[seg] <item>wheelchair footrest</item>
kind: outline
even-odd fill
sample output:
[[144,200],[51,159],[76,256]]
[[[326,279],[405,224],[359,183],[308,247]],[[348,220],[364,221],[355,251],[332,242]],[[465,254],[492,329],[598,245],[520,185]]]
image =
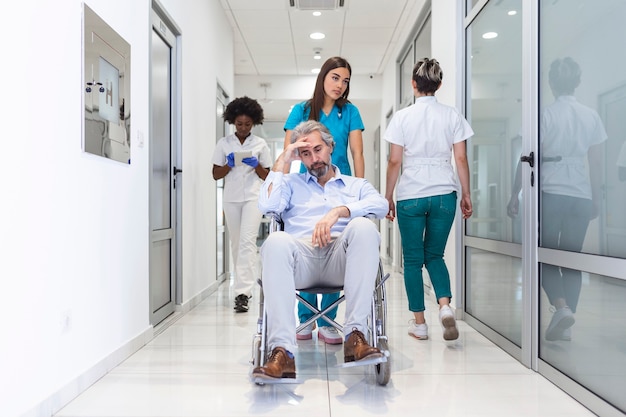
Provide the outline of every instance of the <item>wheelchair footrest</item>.
[[387,355],[386,354],[381,357],[374,358],[370,359],[365,359],[358,361],[348,362],[340,364],[337,364],[336,367],[342,368],[346,368],[376,364],[387,362]]
[[302,384],[303,382],[302,380],[295,378],[263,378],[251,376],[250,378],[251,382],[257,385],[265,385],[286,384]]

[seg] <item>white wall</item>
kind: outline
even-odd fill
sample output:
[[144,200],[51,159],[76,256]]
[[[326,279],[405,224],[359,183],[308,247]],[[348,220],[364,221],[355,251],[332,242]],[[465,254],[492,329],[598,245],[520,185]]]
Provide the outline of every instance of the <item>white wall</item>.
[[[0,216],[4,221],[0,264],[3,287],[3,342],[0,346],[0,416],[35,415],[48,416],[152,337],[149,321],[148,274],[149,229],[148,222],[149,134],[149,82],[150,2],[142,0],[91,0],[86,3],[131,45],[131,166],[81,152],[82,3],[78,0],[55,1],[33,0],[13,3],[11,17],[1,26],[7,60],[2,65],[4,104],[0,119],[3,127],[4,185]],[[214,186],[208,160],[213,148],[216,78],[232,92],[232,36],[219,2],[186,1],[184,11],[178,1],[170,0],[162,2],[183,32],[183,131],[184,207],[183,246],[184,300],[188,300],[203,290],[214,277],[215,229]],[[140,131],[147,138],[144,148],[138,148],[136,138]]]

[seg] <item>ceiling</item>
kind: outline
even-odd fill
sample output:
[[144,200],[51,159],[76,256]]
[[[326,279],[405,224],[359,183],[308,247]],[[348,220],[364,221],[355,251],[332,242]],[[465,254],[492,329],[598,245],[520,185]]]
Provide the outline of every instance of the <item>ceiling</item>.
[[[350,62],[354,75],[381,74],[397,44],[401,29],[405,23],[407,8],[413,7],[415,1],[407,0],[220,0],[234,32],[234,65],[235,75],[312,75],[312,68],[319,68],[326,59],[333,56],[343,56]],[[308,35],[313,32],[322,32],[327,36],[321,40],[312,40]],[[320,60],[314,60],[315,50],[319,50]],[[312,14],[316,10],[322,14],[317,17]]]

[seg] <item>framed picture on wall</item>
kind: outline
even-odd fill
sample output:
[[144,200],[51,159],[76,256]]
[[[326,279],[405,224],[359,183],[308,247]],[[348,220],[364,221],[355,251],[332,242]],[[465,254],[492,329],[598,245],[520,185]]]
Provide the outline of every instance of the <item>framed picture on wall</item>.
[[119,35],[87,5],[83,4],[83,103],[83,123],[82,146],[83,151],[128,164],[130,161],[130,45]]

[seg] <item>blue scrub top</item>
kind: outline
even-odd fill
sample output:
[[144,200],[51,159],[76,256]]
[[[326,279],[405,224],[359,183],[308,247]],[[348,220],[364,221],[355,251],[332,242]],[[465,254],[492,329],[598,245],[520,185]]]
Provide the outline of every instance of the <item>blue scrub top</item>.
[[[350,166],[348,160],[347,152],[349,143],[348,141],[349,133],[355,130],[364,130],[364,125],[357,107],[350,103],[345,103],[339,114],[339,107],[335,104],[328,116],[321,110],[319,121],[328,128],[335,142],[335,147],[332,153],[332,163],[339,167],[341,173],[345,175],[352,175]],[[296,104],[293,108],[284,126],[284,130],[293,130],[300,123],[309,119],[310,109],[306,107],[306,101]]]

